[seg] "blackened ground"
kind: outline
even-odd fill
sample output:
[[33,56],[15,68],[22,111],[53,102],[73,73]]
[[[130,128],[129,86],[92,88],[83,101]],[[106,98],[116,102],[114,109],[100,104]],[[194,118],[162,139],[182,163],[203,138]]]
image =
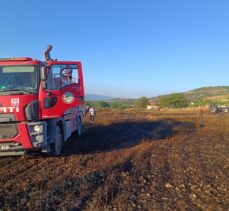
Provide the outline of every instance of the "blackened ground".
[[33,156],[0,158],[0,208],[4,210],[137,210],[228,210],[229,206],[229,118],[227,114],[212,115],[208,114],[169,114],[165,115],[144,113],[135,115],[131,112],[123,113],[99,113],[95,123],[91,125],[87,123],[85,132],[80,138],[74,137],[66,144],[62,157],[55,157],[40,155]]

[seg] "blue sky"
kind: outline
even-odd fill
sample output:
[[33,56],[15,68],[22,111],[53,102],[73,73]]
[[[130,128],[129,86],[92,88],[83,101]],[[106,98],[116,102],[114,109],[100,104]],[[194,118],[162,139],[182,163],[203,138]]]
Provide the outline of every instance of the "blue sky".
[[116,97],[128,97],[137,98],[143,96],[150,97],[168,93],[186,91],[205,86],[228,85],[229,77],[229,17],[228,13],[229,1],[225,0],[108,0],[29,0],[2,0],[0,16],[0,57],[28,56],[42,60],[42,54],[48,43],[53,45],[52,57],[61,60],[79,60],[83,64],[85,83],[85,89],[87,93],[101,94]]

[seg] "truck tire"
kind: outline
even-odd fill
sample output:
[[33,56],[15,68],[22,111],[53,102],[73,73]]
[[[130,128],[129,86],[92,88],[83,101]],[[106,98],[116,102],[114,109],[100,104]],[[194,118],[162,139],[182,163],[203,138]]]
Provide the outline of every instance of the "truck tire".
[[77,136],[80,136],[82,133],[82,122],[80,117],[78,117],[76,121],[77,121]]
[[218,109],[214,106],[210,106],[209,109],[210,112],[215,113],[217,110]]
[[63,134],[59,125],[58,127],[57,125],[56,130],[55,139],[53,144],[51,146],[52,150],[52,154],[55,156],[60,156],[62,151],[63,139]]

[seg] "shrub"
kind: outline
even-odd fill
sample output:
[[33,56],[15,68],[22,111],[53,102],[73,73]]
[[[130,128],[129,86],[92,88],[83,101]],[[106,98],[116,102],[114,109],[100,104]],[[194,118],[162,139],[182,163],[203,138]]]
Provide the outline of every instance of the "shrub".
[[110,108],[110,107],[109,103],[102,101],[97,101],[96,103],[96,107],[101,108]]
[[168,96],[163,96],[159,101],[160,106],[162,107],[175,108],[184,108],[188,106],[189,105],[189,101],[187,99],[184,94],[176,93],[177,94],[166,95]]
[[141,97],[141,98],[137,100],[134,104],[134,107],[140,109],[146,109],[146,108],[149,103],[149,99],[146,97]]

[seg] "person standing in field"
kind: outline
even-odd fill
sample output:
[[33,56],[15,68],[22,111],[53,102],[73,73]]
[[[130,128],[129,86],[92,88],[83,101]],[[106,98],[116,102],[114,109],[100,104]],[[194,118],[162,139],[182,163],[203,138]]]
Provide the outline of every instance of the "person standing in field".
[[44,53],[43,54],[44,60],[47,61],[53,61],[52,57],[51,59],[50,51],[52,50],[53,46],[52,45],[48,45],[48,46]]
[[96,110],[94,106],[93,106],[89,109],[90,123],[93,123],[95,119],[96,114]]

